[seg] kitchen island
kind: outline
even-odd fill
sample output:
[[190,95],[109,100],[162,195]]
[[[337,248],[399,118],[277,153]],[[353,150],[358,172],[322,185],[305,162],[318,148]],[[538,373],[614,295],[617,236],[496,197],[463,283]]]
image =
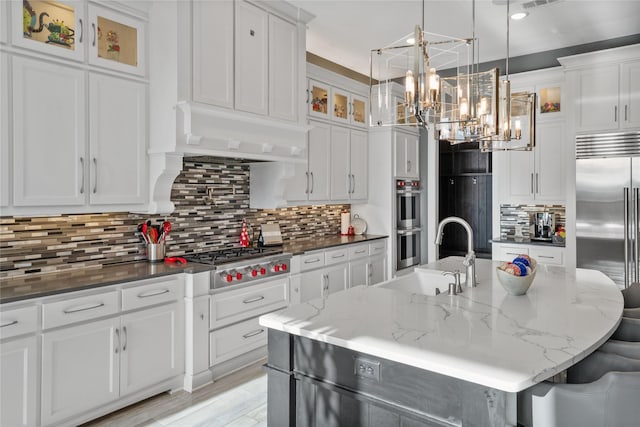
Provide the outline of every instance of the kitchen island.
[[[478,286],[457,295],[421,295],[392,289],[388,284],[380,287],[357,287],[261,317],[260,323],[269,329],[269,425],[473,425],[483,426],[516,425],[517,392],[553,376],[579,361],[598,347],[612,334],[620,321],[623,305],[622,295],[610,279],[596,271],[578,269],[574,276],[561,269],[539,265],[536,279],[526,296],[509,296],[497,280],[495,268],[500,263],[477,259]],[[452,257],[424,266],[435,271],[462,269],[462,258]]]

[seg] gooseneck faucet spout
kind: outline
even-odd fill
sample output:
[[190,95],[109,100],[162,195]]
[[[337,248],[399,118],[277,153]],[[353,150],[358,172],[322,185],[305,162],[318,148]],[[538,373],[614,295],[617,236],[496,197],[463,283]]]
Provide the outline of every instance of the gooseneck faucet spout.
[[444,233],[444,226],[450,223],[457,223],[463,226],[467,235],[467,253],[463,262],[463,264],[466,268],[465,281],[467,287],[474,287],[477,285],[475,273],[475,253],[473,247],[474,238],[472,229],[468,222],[459,217],[452,216],[444,219],[439,223],[435,243],[437,245],[441,245]]

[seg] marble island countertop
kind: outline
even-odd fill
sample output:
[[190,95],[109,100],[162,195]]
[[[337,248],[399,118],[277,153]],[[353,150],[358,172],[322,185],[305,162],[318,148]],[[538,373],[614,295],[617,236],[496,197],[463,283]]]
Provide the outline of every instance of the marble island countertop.
[[[356,287],[263,316],[259,320],[262,326],[327,343],[509,392],[517,392],[548,378],[576,363],[601,345],[614,331],[620,321],[623,305],[621,293],[613,282],[599,271],[578,269],[574,276],[557,267],[539,265],[536,279],[526,296],[512,296],[507,294],[498,281],[495,270],[499,262],[477,259],[478,288],[465,288],[462,294],[451,296],[444,292],[436,296],[413,294],[382,287]],[[461,257],[451,257],[423,267],[438,270],[463,270]]]

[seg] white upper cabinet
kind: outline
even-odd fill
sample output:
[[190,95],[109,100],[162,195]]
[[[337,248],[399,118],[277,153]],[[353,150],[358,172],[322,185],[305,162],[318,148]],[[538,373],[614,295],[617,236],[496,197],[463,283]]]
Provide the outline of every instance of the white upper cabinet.
[[121,72],[129,73],[141,76],[145,76],[145,47],[146,43],[145,38],[146,31],[144,22],[140,20],[90,2],[88,9],[89,27],[86,35],[89,48],[88,63]]
[[367,127],[368,103],[367,98],[338,88],[332,88],[332,102],[331,119],[334,121],[345,124],[362,127]]
[[89,168],[91,172],[89,182],[91,204],[135,204],[144,202],[146,191],[146,131],[147,127],[146,116],[146,84],[98,74],[91,74],[89,79],[90,87],[89,105],[90,117],[90,155]]
[[402,132],[396,129],[394,131],[395,159],[395,169],[394,173],[396,178],[402,178],[419,179],[419,136],[418,134]]
[[273,15],[269,15],[269,115],[272,117],[292,121],[297,120],[297,99],[299,91],[296,84],[297,78],[297,29],[295,25]]
[[331,85],[311,79],[309,79],[307,92],[308,114],[309,118],[316,118],[328,120],[331,118],[330,112],[332,111]]
[[9,11],[8,7],[10,2],[4,1],[0,2],[0,3],[0,43],[7,43],[9,39],[8,34],[8,27],[9,27],[8,23]]
[[9,69],[8,62],[8,55],[0,52],[0,207],[6,207],[9,203],[10,164],[9,159],[9,104],[11,97],[9,90],[9,86],[8,73]]
[[578,122],[575,129],[579,132],[602,131],[614,131],[640,127],[640,61],[637,60],[620,64],[611,64],[588,67],[578,72],[578,104]]
[[331,200],[349,200],[353,201],[366,200],[368,196],[368,145],[366,132],[337,126],[333,126],[331,130]]
[[620,95],[620,99],[622,119],[621,128],[635,128],[640,127],[640,60],[628,63],[622,64],[620,69],[621,77],[620,84],[621,88]]
[[234,27],[233,23],[234,9],[234,2],[230,0],[222,1],[197,1],[193,3],[193,50],[198,53],[193,56],[193,97],[195,101],[233,109],[234,91]]
[[331,125],[321,122],[311,121],[308,136],[308,163],[295,164],[295,172],[293,178],[288,180],[286,192],[288,201],[324,201],[329,200],[330,178],[331,174],[330,157],[331,135]]
[[31,0],[27,2],[11,1],[12,31],[11,41],[14,45],[44,53],[78,61],[84,61],[84,45],[87,39],[87,25],[85,19],[85,3],[80,1],[65,1]]
[[22,57],[13,56],[13,141],[20,141],[13,146],[13,190],[15,206],[58,206],[81,205],[85,202],[90,183],[86,175],[89,160],[86,152],[85,133],[87,118],[85,108],[85,73],[81,70]]
[[269,42],[268,35],[269,16],[265,11],[246,2],[236,2],[235,29],[235,72],[236,76],[235,93],[235,106],[237,110],[266,115],[268,111],[268,76],[269,58],[268,54]]
[[[507,175],[506,180],[507,192],[501,198],[501,203],[525,203],[538,202],[564,204],[566,196],[565,191],[565,149],[563,145],[565,138],[565,125],[563,120],[539,122],[537,126],[536,144],[533,151],[510,151],[505,154]],[[503,157],[496,156],[494,162],[502,161]]]

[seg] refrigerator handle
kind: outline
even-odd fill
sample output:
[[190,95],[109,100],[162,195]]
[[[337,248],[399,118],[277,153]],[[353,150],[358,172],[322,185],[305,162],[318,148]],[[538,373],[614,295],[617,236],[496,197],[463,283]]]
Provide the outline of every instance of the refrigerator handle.
[[640,188],[634,186],[633,191],[634,214],[633,219],[633,231],[634,251],[633,255],[634,269],[634,273],[633,282],[637,282],[640,278],[639,253],[639,223],[640,203]]
[[624,238],[624,286],[626,289],[629,285],[629,188],[625,187],[623,190],[624,212],[624,222],[623,226]]

